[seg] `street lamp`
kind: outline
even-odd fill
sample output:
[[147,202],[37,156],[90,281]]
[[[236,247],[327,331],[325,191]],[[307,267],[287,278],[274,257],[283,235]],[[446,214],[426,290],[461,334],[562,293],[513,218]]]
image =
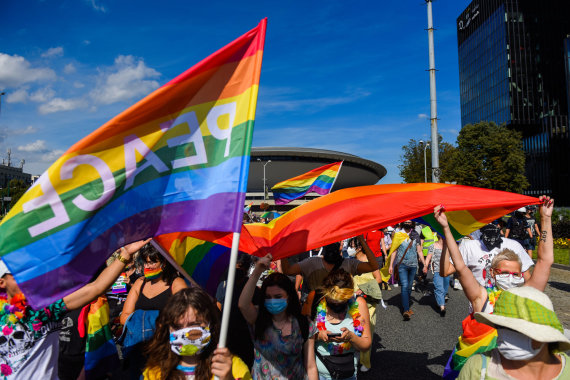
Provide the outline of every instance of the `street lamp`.
[[[263,182],[264,196],[264,200],[267,200],[268,198],[268,192],[266,186],[266,165],[272,162],[269,160],[264,164],[263,165]],[[262,160],[259,158],[257,158],[257,161],[261,162]]]
[[[427,182],[427,169],[426,152],[427,148],[431,147],[430,146],[430,142],[428,141],[425,145],[423,151],[424,149],[424,180],[426,184]],[[420,145],[424,145],[424,141],[420,139],[419,143]]]

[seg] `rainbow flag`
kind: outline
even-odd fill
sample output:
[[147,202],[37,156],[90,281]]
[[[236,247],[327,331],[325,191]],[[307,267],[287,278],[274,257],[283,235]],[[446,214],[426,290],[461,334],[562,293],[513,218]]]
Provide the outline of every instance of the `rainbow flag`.
[[207,291],[210,295],[215,296],[217,287],[229,265],[230,255],[230,248],[224,246],[190,237],[185,233],[172,233],[155,237],[154,240],[172,256],[175,260],[192,278],[195,282]]
[[408,234],[404,232],[398,232],[394,234],[389,253],[382,268],[380,268],[380,274],[383,282],[388,282],[391,276],[389,272],[391,256],[399,247],[403,242],[409,238]]
[[250,157],[250,150],[267,20],[262,20],[258,26],[202,61],[126,110],[74,145],[48,169],[11,210],[0,225],[0,254],[34,309],[41,308],[85,285],[111,252],[128,243],[152,236],[173,232],[198,230],[232,232],[239,232],[241,228]]
[[[276,260],[313,249],[376,229],[431,214],[436,205],[444,204],[449,223],[460,234],[467,235],[492,221],[525,205],[540,204],[538,198],[502,191],[457,185],[432,183],[422,184],[397,184],[365,186],[343,189],[315,199],[297,207],[266,224],[256,223],[243,225],[238,250],[260,257],[270,252]],[[231,234],[221,232],[201,231],[188,232],[193,237],[231,247]],[[435,225],[430,225],[433,229],[437,229]]]
[[458,342],[451,355],[444,369],[443,379],[451,380],[457,378],[461,369],[465,363],[472,355],[482,353],[494,349],[496,346],[497,333],[496,329],[484,324],[477,322],[472,314],[465,318],[462,323],[463,329],[463,334],[459,337]]
[[119,359],[112,332],[109,325],[110,311],[107,298],[102,296],[85,307],[80,314],[79,321],[85,321],[78,326],[81,338],[87,333],[85,356],[85,379],[97,379],[119,367]]
[[322,195],[329,194],[335,182],[343,162],[338,162],[320,167],[303,174],[281,182],[271,188],[275,202],[275,204],[281,205],[286,204],[294,200],[302,197],[309,192],[314,192]]

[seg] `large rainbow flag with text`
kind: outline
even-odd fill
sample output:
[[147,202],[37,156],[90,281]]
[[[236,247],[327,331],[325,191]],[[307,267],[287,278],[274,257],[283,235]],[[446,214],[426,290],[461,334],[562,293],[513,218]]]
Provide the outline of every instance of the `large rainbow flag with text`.
[[305,173],[278,183],[271,188],[276,205],[281,205],[286,204],[294,200],[303,197],[306,193],[314,192],[322,195],[329,194],[335,182],[343,162],[337,162],[317,168]]
[[152,236],[181,231],[205,231],[240,232],[250,158],[250,151],[267,21],[263,19],[258,26],[205,59],[129,108],[74,145],[49,168],[18,202],[0,224],[0,253],[33,308],[43,307],[85,285],[113,251],[125,244]]

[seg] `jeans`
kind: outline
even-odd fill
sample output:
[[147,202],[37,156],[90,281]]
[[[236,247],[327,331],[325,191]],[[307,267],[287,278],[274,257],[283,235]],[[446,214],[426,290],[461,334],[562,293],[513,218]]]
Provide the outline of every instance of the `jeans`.
[[408,266],[402,263],[398,266],[399,275],[401,286],[401,293],[403,312],[410,310],[410,300],[411,290],[413,283],[414,278],[417,270],[417,266]]
[[450,281],[450,276],[444,277],[440,276],[439,272],[435,272],[433,277],[434,291],[436,301],[439,306],[445,306],[445,296],[447,293]]

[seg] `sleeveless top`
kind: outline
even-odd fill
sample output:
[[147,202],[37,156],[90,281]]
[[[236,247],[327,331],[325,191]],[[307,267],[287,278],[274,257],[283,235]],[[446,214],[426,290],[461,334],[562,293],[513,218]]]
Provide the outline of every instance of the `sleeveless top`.
[[135,310],[162,310],[166,304],[168,300],[172,294],[172,284],[166,289],[162,292],[155,296],[150,298],[144,295],[143,290],[148,280],[145,279],[141,288],[138,299],[135,305]]

